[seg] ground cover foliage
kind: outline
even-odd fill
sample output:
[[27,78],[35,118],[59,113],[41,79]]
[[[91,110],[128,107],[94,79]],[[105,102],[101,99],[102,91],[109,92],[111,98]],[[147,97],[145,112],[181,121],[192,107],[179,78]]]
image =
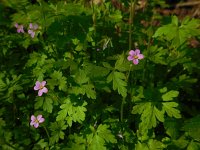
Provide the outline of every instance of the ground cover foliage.
[[0,5],[0,109],[0,149],[7,150],[37,150],[41,149],[50,150],[112,150],[116,149],[125,150],[169,150],[179,149],[200,150],[200,118],[198,106],[200,102],[199,98],[200,54],[198,47],[192,47],[189,43],[190,39],[200,39],[200,19],[187,17],[180,19],[176,16],[163,16],[156,12],[156,8],[168,7],[164,1],[151,0],[142,5],[141,1],[133,0],[101,0],[88,1],[84,0],[1,0]]

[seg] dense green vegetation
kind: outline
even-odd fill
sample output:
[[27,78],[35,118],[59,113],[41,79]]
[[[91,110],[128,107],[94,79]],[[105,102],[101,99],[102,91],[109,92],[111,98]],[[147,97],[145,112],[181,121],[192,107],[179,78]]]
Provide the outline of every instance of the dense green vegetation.
[[169,7],[163,0],[155,0],[145,1],[145,5],[138,0],[56,0],[0,0],[0,7],[0,140],[0,149],[5,150],[97,150],[157,150],[185,150],[200,150],[200,111],[198,106],[200,102],[199,86],[200,70],[200,52],[198,47],[192,47],[190,43],[191,39],[200,39],[200,19],[187,17],[180,19],[176,16],[163,16],[157,12],[156,8]]

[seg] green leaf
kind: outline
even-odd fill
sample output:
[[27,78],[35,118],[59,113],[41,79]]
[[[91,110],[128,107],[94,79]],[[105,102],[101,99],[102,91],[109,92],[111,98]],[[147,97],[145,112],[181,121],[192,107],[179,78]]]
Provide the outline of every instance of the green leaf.
[[43,104],[43,110],[48,112],[51,113],[52,113],[53,105],[52,104],[53,102],[51,98],[47,97],[46,96]]
[[106,150],[106,147],[104,146],[105,142],[103,138],[102,138],[96,134],[95,134],[92,140],[92,141],[88,147],[88,150]]
[[175,39],[176,35],[178,31],[178,27],[176,25],[172,24],[167,24],[169,25],[165,25],[161,27],[159,27],[153,36],[154,38],[157,37],[165,37],[165,39],[169,40],[167,41],[172,41],[170,40]]
[[56,121],[65,120],[66,117],[68,113],[71,114],[72,112],[72,104],[69,98],[68,98],[64,101],[66,102],[59,107],[63,110],[61,110],[58,112],[58,116],[56,117]]
[[87,84],[86,84],[78,86],[74,86],[70,89],[67,91],[70,93],[74,93],[72,94],[79,95],[80,94],[85,95],[86,94],[88,98],[95,99],[96,99],[96,93],[94,89],[94,85],[89,83]]
[[58,86],[59,90],[66,91],[67,89],[67,78],[63,76],[62,72],[60,71],[54,71],[52,75],[51,73],[51,78],[53,79],[48,80],[48,82],[50,85],[51,89],[54,89],[54,86]]
[[158,150],[161,149],[159,150],[166,148],[162,145],[165,145],[163,143],[157,140],[151,139],[148,141],[148,146],[149,150]]
[[179,130],[176,130],[181,128],[181,126],[182,122],[181,122],[174,118],[167,118],[166,120],[165,118],[164,126],[166,131],[166,135],[167,134],[173,139],[177,139],[179,135]]
[[115,69],[119,70],[120,71],[128,71],[130,68],[130,64],[127,60],[127,57],[125,60],[125,56],[123,52],[121,55],[119,55],[117,60],[115,64]]
[[97,79],[95,78],[102,77],[106,77],[104,76],[108,75],[109,71],[110,70],[104,67],[98,66],[97,66],[91,63],[85,62],[87,63],[84,63],[85,68],[84,69],[89,77],[93,78]]
[[187,150],[199,150],[200,148],[200,143],[196,142],[195,142],[192,140],[189,144],[187,148]]
[[200,125],[199,127],[200,123],[200,115],[198,115],[194,117],[186,121],[185,121],[183,129],[187,132],[190,137],[191,137],[195,140],[200,142],[200,135],[199,137],[200,133]]
[[115,137],[108,128],[110,127],[108,125],[104,125],[100,124],[98,127],[97,132],[97,134],[101,137],[107,142],[113,143],[117,143],[117,139],[116,141]]
[[44,97],[36,97],[36,102],[34,106],[36,110],[37,109],[41,107],[42,107],[44,101]]
[[85,120],[85,111],[88,110],[84,107],[88,104],[85,102],[83,102],[81,106],[76,104],[77,103],[71,103],[70,98],[68,98],[63,102],[65,103],[60,106],[61,109],[63,109],[58,112],[58,116],[56,117],[56,121],[64,120],[68,120],[67,121],[70,127],[72,123],[72,121],[81,123],[81,122]]
[[181,149],[185,149],[187,146],[189,142],[187,138],[188,137],[185,137],[184,135],[182,136],[178,139],[173,141],[173,144],[177,147]]
[[144,143],[142,143],[138,141],[138,143],[136,145],[135,150],[160,150],[164,149],[164,145],[163,147],[164,144],[161,142],[153,139],[149,139],[147,144],[146,142]]
[[159,90],[161,94],[162,93],[166,93],[167,91],[167,87],[165,87]]
[[113,70],[113,68],[108,62],[104,62],[102,63],[104,67],[110,70]]
[[92,84],[84,84],[86,85],[82,85],[81,88],[85,90],[84,93],[86,93],[87,97],[89,98],[96,99],[96,93],[94,89],[94,85]]
[[164,122],[164,111],[162,110],[157,109],[156,105],[155,107],[151,102],[147,102],[143,103],[140,103],[133,107],[132,113],[135,114],[141,114],[141,122],[139,126],[140,126],[140,129],[145,130],[152,129],[150,128],[156,127],[157,123],[157,119],[162,122]]
[[127,83],[124,81],[126,77],[125,76],[123,73],[115,71],[112,71],[107,78],[107,82],[109,83],[109,82],[113,81],[113,90],[118,90],[118,93],[122,95],[124,97],[126,97],[127,93],[127,88],[126,90]]
[[135,150],[149,150],[148,145],[145,143],[141,143],[139,140],[135,147]]
[[85,120],[85,113],[87,109],[83,106],[86,106],[87,103],[85,101],[82,105],[82,106],[73,107],[73,113],[71,115],[73,119],[74,122],[79,122],[80,123]]
[[70,148],[63,148],[63,150],[86,150],[86,140],[83,136],[79,135],[78,136],[75,132],[73,135],[69,135],[69,141],[68,139],[69,143],[70,144],[68,144]]
[[180,92],[172,90],[168,92],[163,95],[162,96],[163,101],[170,101],[174,99],[172,98],[178,97],[179,93]]
[[176,16],[172,16],[172,24],[176,25],[177,27],[179,22],[178,20],[178,17]]
[[76,83],[80,85],[88,82],[89,81],[89,77],[88,79],[87,75],[85,71],[80,69],[77,73],[76,72],[75,79]]
[[54,145],[53,144],[58,142],[60,138],[61,139],[62,139],[63,141],[65,133],[61,130],[65,130],[67,128],[67,124],[66,126],[64,121],[59,121],[57,122],[51,123],[50,128],[51,132],[52,131],[50,139],[50,145]]
[[122,18],[122,16],[121,11],[118,10],[116,11],[112,14],[110,14],[108,19],[113,22],[120,22]]
[[43,148],[48,147],[48,142],[45,142],[44,139],[41,139],[40,141],[35,144],[33,150],[41,149],[45,149]]
[[168,55],[168,51],[167,49],[163,49],[163,47],[158,47],[157,45],[155,46],[150,46],[149,50],[151,51],[149,59],[155,63],[158,64],[166,65],[167,63],[166,56]]
[[172,19],[172,23],[167,25],[165,25],[157,29],[157,30],[153,36],[154,38],[157,37],[162,37],[162,38],[167,40],[168,41],[172,41],[172,45],[175,47],[178,47],[184,43],[185,41],[193,36],[196,36],[200,34],[199,25],[199,20],[195,19],[190,19],[187,17],[183,20],[180,26],[178,25],[178,21],[177,17],[173,16]]
[[163,109],[167,114],[169,117],[181,118],[181,115],[179,110],[175,108],[178,106],[178,103],[174,102],[164,102],[163,104],[162,102],[163,108]]
[[80,94],[85,95],[85,89],[79,86],[73,86],[72,88],[67,91],[71,94],[79,95]]
[[47,97],[43,98],[45,97],[37,97],[36,100],[35,106],[34,104],[35,109],[37,109],[41,107],[42,107],[44,111],[46,111],[50,113],[52,113],[53,107],[53,103],[52,105],[53,101],[51,98]]
[[143,98],[145,98],[144,95],[143,90],[144,92],[144,88],[141,86],[140,86],[136,88],[133,88],[132,93],[132,95],[135,95],[132,97],[132,101],[136,103],[140,101],[142,101]]

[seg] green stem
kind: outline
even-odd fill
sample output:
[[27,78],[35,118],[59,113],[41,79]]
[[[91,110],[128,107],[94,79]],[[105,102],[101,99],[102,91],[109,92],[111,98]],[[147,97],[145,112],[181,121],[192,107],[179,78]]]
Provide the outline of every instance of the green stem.
[[92,14],[93,23],[94,31],[96,36],[96,15],[95,6],[93,2],[93,0],[91,1],[92,3],[92,10],[93,16]]
[[[144,61],[143,74],[143,81],[142,79],[143,83],[143,86],[146,86],[146,80],[147,82],[146,77],[147,68],[148,62],[147,64],[148,59],[144,59],[146,60]],[[150,53],[150,49],[149,51],[151,38],[150,36],[148,40],[147,51],[147,56],[145,57],[149,58],[148,57]]]
[[[150,49],[151,43],[152,35],[149,35],[148,39],[147,50],[147,54],[146,58],[144,62],[143,73],[143,81],[142,79],[143,83],[144,88],[145,87],[147,83],[148,82],[145,82],[150,80],[148,79],[147,78],[148,71],[147,73],[148,69],[147,71],[148,65],[148,58],[150,54]],[[151,26],[149,28],[153,27],[152,26],[152,25],[154,18],[154,13],[151,19],[151,24],[150,22]]]
[[15,150],[17,150],[17,148],[16,148],[7,142],[5,142],[5,144]]
[[[130,2],[130,6],[129,10],[130,8],[129,23],[129,50],[131,50],[132,46],[132,28],[133,20],[135,12],[135,7],[137,0],[134,0],[134,3],[133,0],[131,0]],[[124,111],[123,107],[124,109],[124,104],[126,99],[126,95],[125,97],[123,97],[121,105],[120,114],[120,121],[123,122],[123,115]],[[128,82],[128,77],[129,79],[130,72],[132,65],[131,65],[129,69],[128,76],[127,74],[126,82]]]
[[[124,110],[123,107],[124,109],[124,104],[126,99],[126,95],[125,97],[123,97],[121,105],[120,116],[120,121],[123,122],[123,114]],[[132,66],[132,63],[129,68],[129,70],[126,80],[127,83],[128,81],[128,80]]]
[[49,141],[50,140],[50,136],[48,131],[46,127],[44,125],[44,128],[48,137]]
[[129,50],[131,50],[132,46],[132,28],[133,20],[135,12],[135,7],[137,0],[134,0],[134,2],[131,0],[130,8],[128,9],[130,9],[129,22]]
[[123,97],[121,105],[120,117],[120,121],[123,122],[123,109],[126,97]]

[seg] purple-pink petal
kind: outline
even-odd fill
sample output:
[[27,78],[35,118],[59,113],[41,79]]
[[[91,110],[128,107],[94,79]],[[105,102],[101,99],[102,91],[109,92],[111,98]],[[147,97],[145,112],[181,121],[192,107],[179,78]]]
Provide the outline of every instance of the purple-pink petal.
[[41,87],[35,86],[34,85],[34,90],[39,90],[40,88]]
[[43,92],[44,91],[40,90],[38,92],[38,96],[42,96]]
[[29,26],[30,29],[34,28],[33,27],[32,23],[30,23]]
[[135,50],[135,55],[139,55],[140,54],[140,50],[138,49]]
[[34,90],[39,90],[40,88],[41,83],[38,81],[37,81],[34,87]]
[[133,56],[129,56],[126,58],[130,61],[133,60]]
[[33,39],[35,35],[35,32],[32,30],[28,30],[28,32],[31,36]]
[[32,32],[31,35],[32,38],[34,38],[35,34],[35,32]]
[[38,25],[36,23],[33,27],[34,30],[37,30],[38,29]]
[[30,124],[32,126],[36,123],[33,121],[31,121]]
[[36,118],[33,114],[31,117],[31,121],[35,121],[36,119]]
[[46,81],[42,81],[41,85],[44,87],[46,85]]
[[138,59],[143,59],[145,57],[143,56],[145,55],[141,54],[136,55],[138,56]]
[[37,128],[38,128],[39,124],[40,123],[35,122],[37,123],[34,123],[34,127]]
[[38,81],[36,81],[36,86],[39,87],[40,87],[41,83]]
[[42,88],[44,89],[41,89],[43,93],[47,93],[48,91],[49,90],[45,87]]
[[139,62],[138,59],[134,59],[133,62],[136,66]]
[[38,119],[39,123],[43,123],[45,120],[46,119],[42,118],[39,120]]
[[134,54],[135,56],[135,51],[134,50],[130,50],[129,53],[129,55],[133,56]]
[[17,24],[16,22],[15,27],[18,28],[18,23]]
[[42,117],[42,115],[38,115],[37,118],[38,122]]
[[21,31],[20,27],[19,29],[18,27],[17,32],[20,33]]
[[29,29],[28,32],[30,35],[33,31]]

